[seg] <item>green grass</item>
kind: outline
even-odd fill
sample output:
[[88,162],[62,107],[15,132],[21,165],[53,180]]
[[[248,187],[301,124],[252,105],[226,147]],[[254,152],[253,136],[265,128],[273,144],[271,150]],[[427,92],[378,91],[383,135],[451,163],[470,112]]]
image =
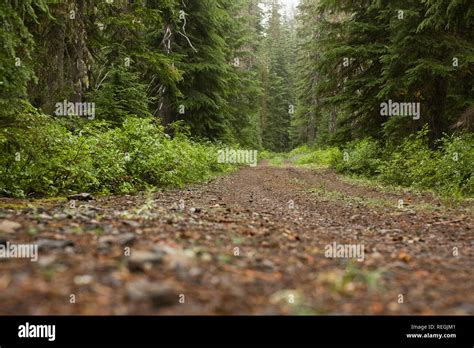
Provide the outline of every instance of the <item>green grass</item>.
[[[429,203],[411,203],[408,208],[398,209],[398,201],[379,198],[372,198],[361,196],[353,196],[339,191],[331,190],[327,190],[323,184],[318,187],[305,190],[321,200],[334,201],[338,201],[366,206],[375,208],[380,207],[397,210],[401,212],[405,210],[424,211],[436,211],[448,208],[446,207],[443,208]],[[342,179],[348,181],[346,177]]]
[[279,167],[277,166],[282,166],[288,158],[288,155],[285,153],[276,153],[268,151],[264,151],[260,152],[259,157],[259,162],[264,161],[268,161],[268,165]]
[[330,148],[320,149],[312,149],[306,146],[302,146],[304,147],[297,148],[290,152],[288,156],[291,162],[295,165],[300,166],[304,166],[316,168],[325,168],[329,167],[336,156],[340,156],[340,150],[334,147]]
[[365,268],[353,262],[347,262],[343,270],[338,269],[333,271],[322,273],[318,276],[318,281],[327,285],[334,292],[340,294],[346,294],[351,292],[353,287],[361,285],[367,288],[369,293],[382,291],[382,278],[386,270],[382,268],[373,270]]

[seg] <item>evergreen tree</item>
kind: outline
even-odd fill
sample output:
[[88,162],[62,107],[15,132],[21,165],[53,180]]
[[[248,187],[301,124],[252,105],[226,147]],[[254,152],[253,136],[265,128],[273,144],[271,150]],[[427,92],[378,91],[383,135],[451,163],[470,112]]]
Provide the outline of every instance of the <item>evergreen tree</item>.
[[222,20],[226,15],[219,0],[205,0],[203,1],[190,1],[186,3],[185,11],[186,27],[183,20],[183,28],[175,38],[175,42],[183,56],[182,60],[177,65],[179,69],[183,71],[183,80],[178,84],[182,95],[177,101],[176,109],[178,110],[177,118],[185,121],[191,128],[192,134],[213,139],[221,138],[229,140],[229,129],[227,92],[230,87],[228,77],[231,67],[227,60],[225,40],[221,34],[223,30],[223,24]]
[[129,71],[124,67],[120,65],[111,69],[106,79],[100,87],[90,99],[96,102],[97,118],[108,120],[116,124],[120,124],[127,115],[133,115],[141,117],[150,117],[149,106],[151,101],[147,94],[146,86],[138,81],[138,77],[136,73]]
[[261,119],[262,139],[263,146],[274,151],[283,151],[289,148],[289,137],[290,115],[293,111],[294,105],[292,94],[292,77],[289,70],[290,66],[292,51],[290,31],[288,28],[288,22],[284,23],[281,13],[281,6],[277,0],[273,0],[270,6],[270,12],[267,26],[265,44],[262,50],[262,61],[261,78],[263,83],[264,93],[261,100],[261,111],[260,115]]
[[19,1],[3,1],[0,5],[0,20],[1,24],[0,31],[0,71],[0,129],[10,127],[17,126],[19,121],[18,116],[27,104],[27,86],[29,81],[35,81],[36,77],[33,65],[32,55],[34,43],[33,37],[25,23],[25,20],[37,21],[39,13],[48,13],[47,4],[42,0],[31,1],[21,0]]
[[[428,124],[432,139],[440,138],[444,132],[450,132],[450,127],[457,119],[462,125],[472,103],[472,6],[466,1],[443,2],[434,0],[420,1],[344,1],[322,0],[317,2],[303,1],[300,7],[299,32],[307,42],[300,43],[298,66],[298,111],[295,123],[295,143],[301,143],[306,138],[304,131],[312,131],[312,121],[316,116],[317,142],[342,142],[367,136],[399,142],[409,134]],[[390,100],[401,103],[421,103],[421,117],[417,119],[406,117],[381,117],[381,104]],[[314,27],[313,42],[307,39]],[[306,140],[312,142],[311,137]]]
[[261,86],[258,77],[258,63],[255,58],[258,54],[263,34],[263,29],[261,25],[262,17],[262,12],[256,0],[244,0],[239,2],[227,1],[228,22],[229,26],[223,34],[229,37],[226,42],[229,49],[228,58],[232,66],[230,77],[230,84],[231,88],[228,95],[232,137],[237,142],[244,146],[255,148],[261,148],[261,138],[258,126],[258,101],[261,94]]

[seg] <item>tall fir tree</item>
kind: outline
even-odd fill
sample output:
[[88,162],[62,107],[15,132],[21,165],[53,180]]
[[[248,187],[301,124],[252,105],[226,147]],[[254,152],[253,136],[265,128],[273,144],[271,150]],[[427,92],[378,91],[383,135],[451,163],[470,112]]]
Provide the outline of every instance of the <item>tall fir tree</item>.
[[290,64],[293,53],[290,30],[288,21],[284,21],[281,14],[281,4],[276,0],[272,0],[269,7],[268,23],[266,25],[264,46],[261,55],[262,62],[261,73],[261,78],[264,90],[261,100],[261,109],[260,114],[262,134],[262,143],[265,148],[280,152],[287,150],[289,147],[289,136],[290,116],[295,108],[292,93],[292,76],[290,72]]

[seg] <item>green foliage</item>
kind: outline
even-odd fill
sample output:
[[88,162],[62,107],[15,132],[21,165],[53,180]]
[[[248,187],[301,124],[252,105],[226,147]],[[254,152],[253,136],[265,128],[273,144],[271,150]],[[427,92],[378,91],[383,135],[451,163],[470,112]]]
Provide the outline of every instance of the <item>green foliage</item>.
[[378,142],[370,138],[366,138],[359,141],[354,141],[346,145],[342,153],[337,156],[332,163],[336,170],[346,173],[351,173],[369,176],[373,176],[378,174],[380,163],[380,158],[382,151]]
[[[0,17],[2,24],[0,43],[3,49],[0,54],[0,126],[10,126],[15,123],[15,116],[21,114],[20,102],[27,101],[46,114],[52,114],[57,102],[96,102],[97,117],[119,125],[128,114],[143,117],[154,116],[165,126],[181,119],[189,126],[193,136],[260,148],[261,141],[258,117],[258,100],[260,93],[256,56],[261,38],[261,12],[258,0],[210,0],[202,1],[180,0],[151,0],[143,2],[91,0],[87,2],[79,1],[8,0],[0,5]],[[237,57],[241,61],[241,66],[233,66]]]
[[266,150],[262,150],[259,154],[258,158],[259,162],[264,161],[266,161],[269,165],[274,166],[281,166],[287,159],[287,154],[283,153],[278,153]]
[[277,154],[273,152],[266,150],[264,150],[260,152],[259,157],[259,161],[266,160],[268,160],[276,156]]
[[[8,0],[0,5],[0,17],[3,26],[0,32],[0,44],[3,48],[0,54],[0,171],[0,195],[16,196],[61,194],[80,191],[109,192],[132,192],[149,187],[181,186],[232,169],[229,165],[217,163],[217,144],[239,144],[256,149],[261,148],[258,101],[261,93],[257,56],[263,34],[261,9],[257,0],[210,0],[202,1],[180,0],[151,0],[143,3],[121,0],[106,2],[97,0],[81,1]],[[64,101],[74,103],[95,103],[95,119],[52,116],[56,103]]]
[[437,149],[430,149],[428,130],[424,129],[408,137],[399,145],[395,145],[382,147],[380,143],[368,138],[350,143],[344,150],[346,157],[342,152],[332,164],[335,169],[342,173],[353,174],[376,179],[388,184],[417,188],[415,189],[434,191],[443,197],[457,199],[461,197],[472,197],[474,193],[474,151],[473,147],[474,139],[472,134],[445,136],[439,141]]
[[[287,154],[264,153],[271,163],[282,164],[289,159],[298,164],[334,165],[339,171],[377,178],[389,183],[435,190],[458,196],[472,194],[472,135],[456,135],[458,130],[468,130],[472,122],[474,49],[472,5],[469,0],[367,1],[301,0],[297,19],[284,17],[280,1],[246,0],[150,0],[143,2],[120,0],[109,2],[98,0],[82,1],[8,0],[0,3],[0,101],[1,195],[55,194],[73,191],[130,192],[150,186],[179,186],[228,169],[215,161],[215,146],[205,140],[281,152],[293,146],[308,144]],[[55,104],[62,101],[95,103],[96,119],[91,121],[74,117],[51,117]],[[380,114],[380,104],[388,100],[421,103],[421,119],[402,117],[383,118]],[[328,146],[340,145],[343,150]]]
[[291,21],[282,17],[278,1],[273,1],[269,7],[268,23],[265,29],[266,36],[262,50],[261,55],[260,78],[262,82],[263,93],[261,98],[260,107],[260,114],[262,134],[262,144],[264,148],[279,152],[287,151],[289,148],[289,139],[290,117],[294,108],[294,104],[292,92],[293,80],[291,72],[291,67],[293,59],[291,54],[294,50],[291,27]]
[[428,145],[428,139],[426,129],[408,138],[392,152],[389,159],[380,166],[380,179],[385,182],[405,186],[410,186],[420,189],[436,191],[443,196],[450,197],[472,196],[474,192],[473,188],[474,166],[474,150],[472,146],[474,139],[472,135],[454,136],[446,136],[440,140],[438,150],[431,150]]
[[183,78],[179,85],[182,95],[177,101],[177,105],[185,106],[185,113],[177,115],[177,119],[182,119],[189,125],[196,136],[206,137],[213,139],[233,140],[229,133],[231,125],[227,97],[230,90],[229,79],[231,72],[231,66],[228,62],[227,46],[223,36],[224,26],[230,22],[223,5],[223,1],[211,0],[209,1],[189,1],[186,10],[186,28],[187,36],[183,32],[175,38],[185,57],[178,64],[179,69],[183,70]]
[[6,155],[0,159],[0,194],[10,196],[41,195],[54,195],[86,191],[108,193],[130,193],[150,187],[181,187],[187,183],[205,180],[217,174],[231,170],[232,166],[218,163],[217,146],[209,143],[198,143],[182,135],[172,139],[163,133],[163,128],[150,118],[127,117],[121,127],[110,128],[104,121],[95,121],[85,126],[81,131],[73,132],[42,114],[29,114],[24,117],[29,117],[34,126],[21,132],[22,136],[15,144],[5,141],[0,142],[1,152]]
[[111,121],[120,124],[127,115],[134,115],[144,117],[150,117],[149,106],[153,100],[147,96],[146,86],[139,82],[137,74],[129,71],[123,66],[111,68],[108,76],[98,90],[91,94],[91,100],[96,101],[97,118]]
[[448,195],[451,193],[458,195],[474,196],[474,146],[474,134],[467,134],[462,136],[458,135],[447,136],[441,140],[441,152],[440,159],[437,165],[437,171],[436,180],[443,189],[444,193]]
[[[452,125],[457,123],[463,113],[473,105],[474,33],[473,29],[472,2],[463,0],[456,1],[434,0],[412,1],[372,1],[301,0],[300,12],[297,18],[298,35],[297,88],[297,112],[293,121],[293,144],[341,144],[370,136],[375,139],[401,142],[404,138],[428,125],[431,146],[446,133],[453,134]],[[421,117],[416,120],[404,117],[383,118],[380,114],[380,103],[389,101],[421,103]]]
[[311,151],[311,149],[309,145],[305,144],[306,145],[303,145],[293,149],[294,150],[290,151],[289,156],[290,158],[295,156],[307,153]]
[[294,164],[299,165],[307,165],[307,164],[319,166],[326,167],[330,166],[334,161],[341,157],[341,151],[336,147],[331,147],[323,149],[321,148],[310,149],[305,144],[301,147],[297,148],[290,152],[290,158]]
[[[294,145],[307,144],[321,147],[336,144],[343,150],[331,163],[339,172],[375,178],[389,184],[408,186],[424,190],[432,190],[443,196],[456,197],[472,195],[472,134],[455,135],[458,129],[469,130],[473,93],[474,45],[472,7],[470,1],[460,0],[387,1],[373,0],[367,1],[301,0],[300,12],[297,18],[298,46],[296,70],[297,80],[297,111],[292,123],[292,141]],[[381,117],[380,104],[389,100],[401,102],[420,103],[421,111],[419,119],[408,117]],[[318,162],[310,153],[295,158],[300,163]]]
[[436,174],[436,166],[439,161],[438,156],[438,152],[430,150],[428,146],[427,135],[427,130],[425,129],[406,138],[390,155],[387,161],[383,162],[380,168],[380,178],[386,182],[404,186],[413,186],[419,188],[428,188],[430,183],[434,183],[434,178]]
[[0,75],[0,128],[10,126],[15,123],[16,115],[21,109],[24,104],[24,99],[26,96],[28,82],[35,79],[35,75],[32,66],[31,57],[33,42],[32,36],[25,24],[25,19],[36,20],[37,16],[36,13],[42,11],[47,12],[47,8],[43,0],[28,1],[21,0],[19,1],[2,1],[0,4]]

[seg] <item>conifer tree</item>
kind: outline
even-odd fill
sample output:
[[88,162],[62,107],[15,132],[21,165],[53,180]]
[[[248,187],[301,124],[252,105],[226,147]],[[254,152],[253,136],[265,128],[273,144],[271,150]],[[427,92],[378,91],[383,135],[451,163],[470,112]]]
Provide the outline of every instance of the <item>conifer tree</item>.
[[43,0],[29,1],[21,0],[19,1],[3,1],[0,5],[0,48],[0,128],[13,127],[17,125],[19,115],[27,103],[27,86],[30,81],[34,81],[36,77],[34,69],[32,56],[34,43],[32,35],[25,23],[25,20],[36,21],[39,14],[48,12],[47,6]]
[[289,32],[280,12],[282,7],[277,0],[273,0],[270,5],[265,44],[262,50],[262,63],[261,78],[263,82],[264,94],[261,101],[261,116],[262,142],[264,147],[272,150],[281,152],[289,148],[289,137],[290,115],[293,111],[294,105],[291,88],[292,88],[292,78],[290,72],[290,59],[293,54]]
[[[444,132],[450,132],[452,124],[457,121],[462,124],[472,105],[472,51],[472,8],[467,1],[444,2],[435,0],[417,1],[344,1],[322,0],[316,2],[302,1],[299,18],[299,31],[308,41],[300,45],[298,65],[298,111],[295,123],[295,143],[301,142],[305,137],[304,132],[312,128],[310,120],[316,115],[316,137],[319,142],[342,142],[367,136],[399,142],[409,134],[420,129],[427,123],[432,139],[440,138]],[[417,119],[406,117],[381,117],[381,104],[390,100],[402,103],[421,103],[421,117]],[[307,38],[314,26],[316,35],[311,43]],[[323,130],[336,127],[336,131],[328,137]],[[317,80],[316,87],[310,82]]]

